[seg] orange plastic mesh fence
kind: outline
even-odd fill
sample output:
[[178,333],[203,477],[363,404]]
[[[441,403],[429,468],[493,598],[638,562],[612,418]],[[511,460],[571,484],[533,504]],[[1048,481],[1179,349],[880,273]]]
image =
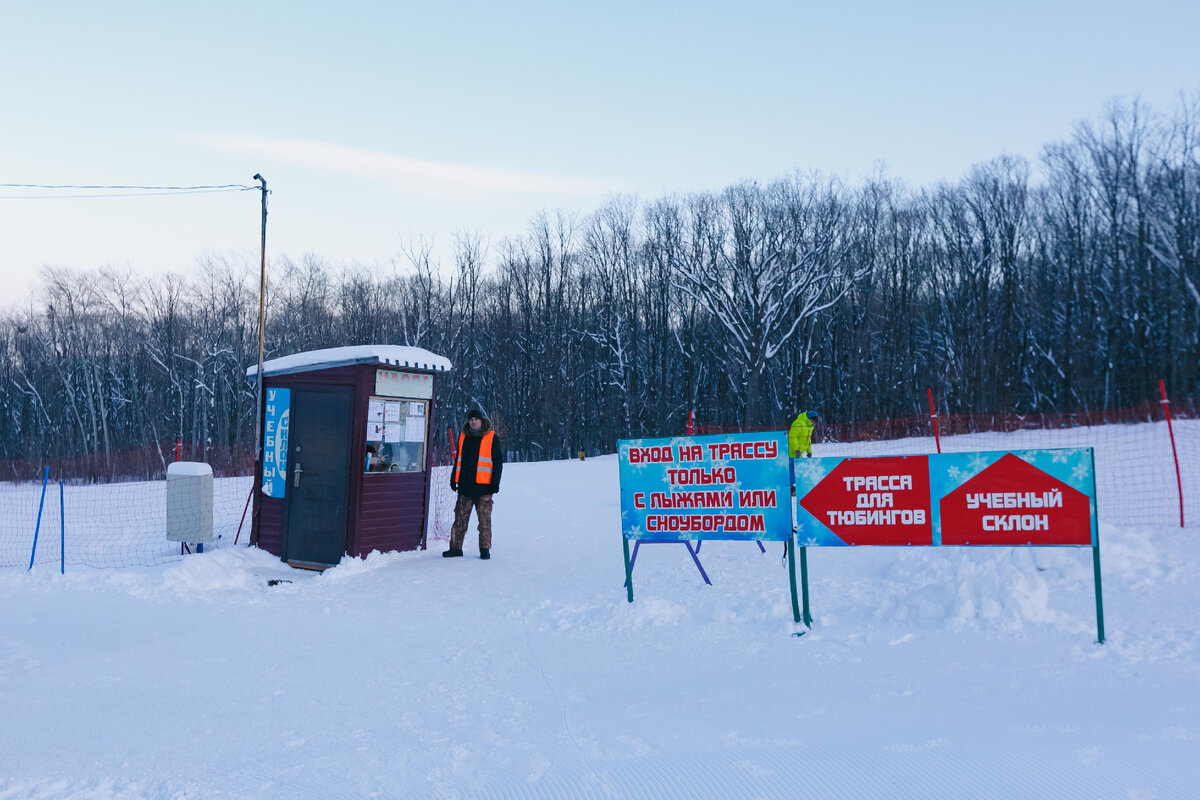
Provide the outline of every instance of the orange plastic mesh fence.
[[[958,452],[1089,447],[1094,448],[1100,522],[1127,525],[1180,525],[1180,483],[1187,527],[1200,527],[1200,422],[1193,404],[1170,404],[1179,469],[1178,478],[1170,434],[1160,402],[1105,412],[1061,414],[1045,413],[1034,414],[938,415],[941,452]],[[813,435],[812,456],[868,456],[924,454],[938,452],[931,416],[879,420],[818,423]],[[695,435],[789,429],[790,420],[755,428],[695,425]]]
[[[9,479],[0,483],[0,566],[34,566],[81,565],[104,568],[161,564],[182,557],[180,543],[167,540],[168,513],[165,468],[173,453],[147,448],[127,453],[50,461],[50,479],[42,496],[42,466],[33,462],[0,461],[0,473]],[[1200,527],[1200,422],[1194,405],[1171,403],[1175,454],[1161,404],[1149,403],[1125,409],[1087,414],[1040,414],[944,415],[937,418],[942,452],[1090,447],[1095,449],[1100,522],[1125,525],[1178,525],[1180,516],[1180,479],[1187,527]],[[932,419],[928,415],[868,421],[819,423],[813,437],[813,456],[863,456],[935,453]],[[252,484],[253,461],[248,451],[210,452],[206,453],[213,468],[213,541],[205,544],[206,549],[232,546]],[[447,541],[452,523],[455,494],[448,485],[454,450],[445,442],[433,454],[427,541]],[[695,435],[750,431],[736,426],[694,426]],[[203,516],[204,509],[174,506],[172,519]],[[757,430],[787,430],[789,419]],[[248,542],[250,521],[247,515],[241,541]],[[117,480],[119,474],[140,475],[140,480]],[[1176,479],[1175,452],[1181,477]]]

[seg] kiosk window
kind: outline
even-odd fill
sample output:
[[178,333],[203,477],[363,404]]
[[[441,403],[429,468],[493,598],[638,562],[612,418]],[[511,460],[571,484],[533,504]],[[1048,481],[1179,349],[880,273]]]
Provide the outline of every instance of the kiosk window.
[[425,457],[428,401],[392,399],[372,396],[369,401],[364,468],[366,472],[423,472],[425,468]]

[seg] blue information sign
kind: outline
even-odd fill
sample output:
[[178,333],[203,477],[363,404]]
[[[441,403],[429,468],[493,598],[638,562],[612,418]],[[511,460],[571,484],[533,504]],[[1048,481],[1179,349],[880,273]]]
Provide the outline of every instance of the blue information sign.
[[290,409],[290,389],[271,388],[266,390],[264,436],[262,492],[266,497],[281,498],[285,496],[287,477],[287,455]]
[[623,535],[628,539],[668,541],[704,540],[787,541],[793,533],[786,434],[782,432],[629,440],[618,441]]

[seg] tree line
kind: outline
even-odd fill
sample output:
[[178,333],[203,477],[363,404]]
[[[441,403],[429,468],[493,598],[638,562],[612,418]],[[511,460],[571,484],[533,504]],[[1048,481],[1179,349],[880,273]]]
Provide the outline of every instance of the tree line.
[[[815,173],[649,200],[617,196],[590,213],[545,212],[532,218],[525,234],[491,243],[469,230],[454,237],[450,264],[439,264],[428,241],[409,241],[394,264],[335,266],[318,253],[269,262],[266,358],[333,346],[369,343],[413,344],[447,356],[454,363],[437,403],[440,428],[477,406],[492,416],[516,458],[537,460],[613,451],[618,437],[680,434],[690,409],[702,424],[753,427],[784,425],[799,409],[818,408],[833,422],[922,414],[928,386],[948,413],[1086,412],[1127,407],[1151,399],[1162,377],[1177,399],[1195,401],[1200,376],[1200,98],[1184,97],[1170,113],[1155,113],[1140,102],[1113,101],[1099,120],[1079,123],[1068,139],[1048,145],[1035,163],[1007,155],[975,166],[957,181],[915,188],[882,172],[855,184]],[[223,458],[244,469],[253,440],[255,391],[244,370],[258,359],[258,258],[206,254],[191,274],[145,278],[117,269],[45,269],[35,297],[0,316],[0,460],[10,464],[86,456],[99,476],[119,477],[131,469],[120,453],[151,452],[143,472],[172,460],[177,438],[190,458]]]

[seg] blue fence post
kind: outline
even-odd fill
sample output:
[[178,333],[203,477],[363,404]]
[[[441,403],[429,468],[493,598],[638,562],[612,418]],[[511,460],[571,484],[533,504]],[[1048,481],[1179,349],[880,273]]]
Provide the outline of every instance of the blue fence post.
[[64,485],[62,479],[59,480],[60,494],[60,574],[65,574],[65,512]]
[[46,488],[48,480],[49,466],[44,467],[43,485],[36,526],[32,549],[31,550],[31,557],[28,570],[31,570],[34,563],[40,525],[44,503]]

